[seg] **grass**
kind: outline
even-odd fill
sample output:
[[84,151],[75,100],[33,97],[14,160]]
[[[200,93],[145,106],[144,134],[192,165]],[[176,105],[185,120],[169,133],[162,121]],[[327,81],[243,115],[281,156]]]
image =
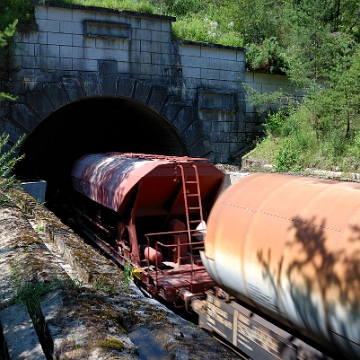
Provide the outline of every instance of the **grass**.
[[105,349],[114,350],[121,352],[123,349],[123,343],[119,340],[114,338],[110,338],[107,340],[98,340],[96,344],[97,346]]
[[108,285],[103,281],[100,278],[96,278],[94,285],[93,285],[96,290],[102,291],[107,293],[111,293],[114,292],[115,288],[112,286]]
[[[234,24],[223,18],[221,7],[211,6],[207,3],[199,0],[185,0],[165,1],[155,0],[151,1],[145,0],[46,0],[45,2],[49,3],[54,2],[68,4],[74,4],[84,6],[92,6],[120,10],[126,10],[152,14],[166,15],[176,17],[177,21],[173,23],[173,38],[178,39],[214,43],[231,46],[239,47],[244,46],[244,42],[240,35],[234,29]],[[6,11],[0,16],[0,29],[4,28],[16,19],[21,23],[28,23],[34,20],[32,7],[29,0],[5,0]]]
[[129,288],[130,283],[130,279],[131,280],[135,279],[133,277],[134,269],[131,265],[130,261],[128,261],[124,266],[124,278],[125,288]]
[[215,21],[210,21],[207,17],[194,18],[187,18],[181,19],[175,22],[172,29],[174,38],[194,41],[214,43],[230,46],[239,47],[243,46],[243,39],[236,33]]
[[93,6],[106,8],[120,10],[128,10],[147,13],[151,13],[151,14],[155,13],[155,8],[149,1],[133,0],[48,0],[45,2],[54,2],[70,4],[75,4],[85,6]]
[[[178,39],[214,43],[232,46],[240,47],[244,45],[243,39],[233,29],[234,24],[221,19],[220,9],[212,7],[210,10],[203,5],[201,1],[193,0],[176,1],[171,5],[165,6],[162,1],[130,0],[47,0],[47,2],[57,2],[87,6],[93,6],[121,10],[127,10],[155,14],[173,16],[177,18],[177,21],[173,23],[173,38]],[[193,16],[195,11],[197,16]]]
[[282,122],[278,121],[274,123],[273,115],[268,116],[264,138],[258,140],[255,149],[244,157],[247,163],[251,165],[257,170],[264,170],[264,165],[272,165],[271,169],[280,172],[296,172],[303,171],[307,169],[318,169],[348,173],[360,173],[360,162],[358,161],[360,154],[360,148],[359,135],[355,136],[355,141],[350,141],[337,132],[332,130],[325,134],[316,132],[314,123],[307,110],[303,107],[284,117]]
[[36,231],[39,232],[43,232],[44,230],[44,225],[42,224],[38,224],[36,228]]

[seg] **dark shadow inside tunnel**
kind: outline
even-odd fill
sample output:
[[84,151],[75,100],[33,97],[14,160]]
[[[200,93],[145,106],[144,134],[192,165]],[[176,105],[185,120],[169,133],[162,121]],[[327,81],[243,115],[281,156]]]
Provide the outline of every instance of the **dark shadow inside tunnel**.
[[150,108],[139,102],[123,98],[95,98],[84,99],[69,104],[59,109],[42,121],[26,139],[22,145],[21,152],[25,154],[25,158],[18,164],[15,170],[16,175],[21,179],[35,180],[40,179],[48,181],[46,199],[48,202],[64,195],[71,184],[70,174],[74,161],[84,154],[100,152],[131,152],[181,156],[189,155],[184,142],[175,127],[166,119]]

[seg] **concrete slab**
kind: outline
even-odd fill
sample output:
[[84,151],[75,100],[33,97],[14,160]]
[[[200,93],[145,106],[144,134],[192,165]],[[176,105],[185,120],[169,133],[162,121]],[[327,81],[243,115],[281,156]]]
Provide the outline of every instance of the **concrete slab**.
[[44,203],[45,201],[45,197],[47,182],[43,180],[42,181],[32,182],[24,182],[19,185],[26,191],[26,192],[32,196],[40,203]]
[[10,360],[47,360],[44,354],[34,327],[26,307],[18,305],[14,305],[5,309],[0,312],[0,320],[3,331],[3,335],[5,340],[10,358]]

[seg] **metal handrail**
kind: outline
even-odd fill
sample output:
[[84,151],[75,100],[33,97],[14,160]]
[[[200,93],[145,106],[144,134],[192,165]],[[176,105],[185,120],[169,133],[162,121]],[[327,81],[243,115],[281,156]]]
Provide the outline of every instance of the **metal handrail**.
[[[204,249],[204,241],[200,241],[194,242],[190,241],[186,243],[178,244],[164,244],[160,241],[156,241],[155,246],[155,250],[158,251],[159,246],[167,248],[175,248],[181,246],[190,246],[190,262],[191,268],[188,270],[183,270],[183,273],[191,273],[191,284],[193,281],[193,274],[195,271],[194,267],[193,246],[202,245]],[[144,235],[147,240],[148,249],[150,246],[150,236],[161,236],[166,235],[177,234],[181,235],[185,232],[173,231],[166,231],[168,232],[150,233]],[[160,271],[158,265],[159,265],[156,257],[155,267],[156,267],[155,273],[156,285],[158,287],[158,274]],[[148,273],[150,270],[150,261],[147,257],[147,267]],[[190,231],[192,234],[199,231],[195,229]],[[196,270],[201,270],[200,268]]]

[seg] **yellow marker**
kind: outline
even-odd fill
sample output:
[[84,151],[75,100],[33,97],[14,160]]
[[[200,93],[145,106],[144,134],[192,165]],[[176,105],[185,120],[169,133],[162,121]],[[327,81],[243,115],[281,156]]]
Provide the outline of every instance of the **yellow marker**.
[[132,279],[133,281],[135,276],[140,279],[141,279],[142,271],[141,269],[133,269],[132,274],[131,280]]

